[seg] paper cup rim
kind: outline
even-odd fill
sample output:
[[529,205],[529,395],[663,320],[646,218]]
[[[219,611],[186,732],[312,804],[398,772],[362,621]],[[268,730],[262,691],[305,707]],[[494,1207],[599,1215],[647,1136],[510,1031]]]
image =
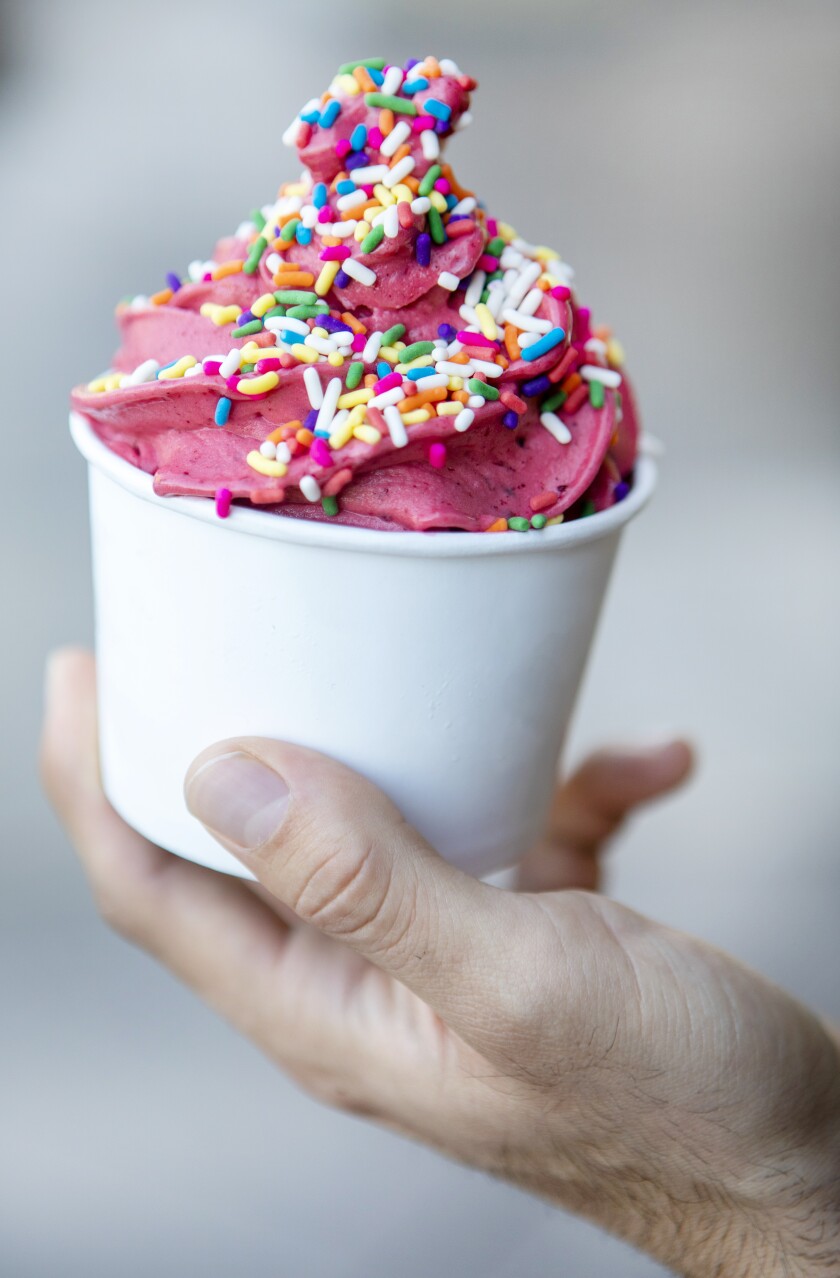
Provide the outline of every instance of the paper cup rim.
[[628,522],[649,500],[657,482],[657,468],[654,460],[641,452],[635,465],[633,487],[620,503],[588,517],[541,530],[538,536],[502,536],[456,531],[388,531],[331,524],[318,520],[286,518],[251,508],[234,506],[227,520],[219,521],[213,501],[208,498],[158,495],[154,490],[152,476],[122,458],[99,439],[87,418],[75,411],[70,413],[70,432],[75,445],[90,464],[132,495],[168,510],[236,533],[320,548],[430,558],[558,551],[608,536]]

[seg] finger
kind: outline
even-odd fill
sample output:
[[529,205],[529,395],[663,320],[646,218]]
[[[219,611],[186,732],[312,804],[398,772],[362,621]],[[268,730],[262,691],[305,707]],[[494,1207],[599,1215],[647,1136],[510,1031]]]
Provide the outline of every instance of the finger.
[[94,660],[89,652],[66,649],[53,655],[47,671],[46,711],[41,750],[41,770],[46,791],[79,854],[101,913],[116,930],[150,952],[242,1029],[253,1030],[269,986],[276,1004],[278,966],[283,956],[287,930],[268,907],[240,881],[171,856],[136,833],[115,813],[102,792],[98,768]]
[[244,737],[218,745],[198,756],[184,782],[188,806],[222,845],[243,861],[261,883],[302,920],[343,943],[410,988],[453,1023],[474,1008],[486,985],[487,972],[496,953],[499,919],[508,896],[476,881],[442,860],[402,818],[391,802],[376,787],[338,763],[312,751],[276,741]]
[[641,805],[664,795],[683,783],[692,770],[694,757],[691,746],[683,740],[676,739],[653,746],[603,749],[590,756],[556,792],[546,840],[522,861],[518,886],[526,891],[549,891],[567,888],[596,889],[599,877],[599,856],[608,840],[632,812]]

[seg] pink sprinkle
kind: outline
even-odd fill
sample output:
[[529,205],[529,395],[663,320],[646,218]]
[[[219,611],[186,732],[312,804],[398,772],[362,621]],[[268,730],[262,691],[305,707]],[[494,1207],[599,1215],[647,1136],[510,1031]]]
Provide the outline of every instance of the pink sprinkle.
[[492,218],[487,218],[487,230],[491,239],[496,237],[498,234],[498,223],[496,219]]
[[333,461],[332,456],[323,438],[316,436],[313,440],[310,446],[310,456],[317,465],[326,468],[331,466]]
[[414,224],[414,216],[411,210],[410,204],[406,201],[399,201],[397,205],[398,220],[401,227],[408,229],[412,228]]
[[487,272],[495,272],[498,268],[499,264],[497,259],[487,254],[483,254],[480,258],[478,264],[479,268]]
[[466,219],[455,222],[450,221],[446,226],[447,235],[450,240],[458,238],[471,233],[476,230],[476,223],[470,219]]
[[352,478],[352,471],[348,468],[344,468],[333,475],[322,488],[322,492],[324,496],[335,496],[349,483]]
[[312,137],[313,130],[310,124],[306,122],[301,122],[301,126],[298,133],[295,145],[298,149],[302,149],[309,145]]
[[203,276],[203,282],[207,283],[208,282],[212,282],[212,272],[205,272]]
[[498,349],[498,344],[482,335],[484,334],[462,331],[457,332],[457,339],[465,346],[479,346],[488,348],[494,350]]
[[255,365],[255,370],[256,374],[260,375],[267,372],[279,370],[281,366],[280,357],[266,357],[258,360]]
[[450,182],[445,178],[438,178],[434,184],[434,189],[443,194],[444,195],[448,195],[451,190]]
[[477,345],[462,343],[463,353],[469,356],[474,356],[484,360],[490,353],[494,355],[498,353],[498,346],[494,343],[492,352],[482,345]]
[[289,369],[297,365],[298,362],[292,356],[286,352],[283,352],[279,357],[280,366],[284,369]]
[[368,145],[374,149],[380,149],[383,141],[384,140],[382,132],[378,126],[373,126],[368,133]]
[[205,359],[202,364],[203,372],[208,375],[218,375],[221,365],[221,361],[208,359]]
[[365,193],[367,198],[370,199],[373,197],[374,188],[374,184],[365,184],[360,187],[356,188],[363,190]]
[[380,431],[383,438],[388,436],[388,425],[381,410],[372,407],[368,404],[366,408],[366,416],[370,424]]
[[351,256],[351,250],[345,246],[328,246],[321,252],[320,257],[324,261],[341,261]]
[[218,488],[215,494],[215,507],[218,518],[224,519],[228,517],[231,509],[232,497],[231,491],[227,488]]
[[365,334],[359,333],[354,336],[351,345],[351,349],[355,352],[359,352],[363,350],[367,342],[367,338]]
[[239,383],[242,379],[241,374],[233,374],[232,376],[226,379],[226,385],[231,390],[236,391]]
[[446,457],[446,448],[444,444],[440,442],[433,442],[429,448],[429,463],[433,468],[440,469],[445,465]]
[[378,395],[394,388],[402,386],[402,375],[396,371],[389,374],[374,384],[374,395]]
[[591,337],[591,311],[589,307],[580,307],[577,311],[574,326],[574,338],[576,342],[585,342]]
[[351,151],[351,144],[349,138],[342,138],[335,145],[335,151],[339,158],[343,158]]
[[550,290],[551,296],[561,301],[565,301],[570,299],[572,294],[571,289],[564,285],[557,285]]
[[555,492],[545,491],[536,495],[530,499],[529,504],[532,511],[537,512],[544,510],[555,504],[559,495]]
[[413,120],[412,127],[414,132],[419,133],[434,128],[435,121],[434,118],[428,115],[419,115]]
[[323,224],[331,221],[332,217],[332,212],[328,205],[324,205],[318,212],[318,222]]

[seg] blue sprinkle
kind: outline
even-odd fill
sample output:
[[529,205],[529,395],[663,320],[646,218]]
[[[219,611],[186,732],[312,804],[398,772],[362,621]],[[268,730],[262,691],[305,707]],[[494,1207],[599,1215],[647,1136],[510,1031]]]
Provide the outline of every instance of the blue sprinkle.
[[227,423],[232,407],[232,401],[226,397],[221,397],[217,402],[214,417],[215,424],[221,428]]
[[428,98],[423,104],[423,111],[441,121],[448,121],[451,116],[451,108],[446,104],[435,98]]
[[314,125],[318,125],[321,120],[321,114],[316,108],[314,110],[301,114],[300,119],[306,123]]
[[355,169],[369,166],[370,160],[366,152],[362,151],[350,152],[344,162],[344,166],[347,171],[351,172]]
[[378,378],[382,379],[388,376],[394,371],[391,365],[385,361],[381,361],[377,363],[376,370]]
[[298,243],[303,246],[310,244],[312,240],[312,230],[300,224],[299,224],[296,230],[295,237]]
[[354,129],[350,136],[350,143],[353,151],[356,152],[363,150],[367,143],[368,133],[367,127],[363,123],[359,123]]
[[504,426],[509,429],[515,429],[519,423],[519,418],[516,412],[512,410],[508,410],[503,416],[502,421]]
[[457,197],[453,194],[449,194],[449,195],[445,197],[447,208],[450,210],[456,206],[459,201]]
[[326,430],[314,430],[314,435],[319,438],[329,439],[330,435],[330,431]]
[[174,272],[168,272],[166,275],[166,282],[168,287],[172,289],[173,293],[179,291],[182,286],[182,281]]
[[448,342],[453,341],[457,335],[458,330],[451,325],[443,322],[439,327],[438,330],[439,337]]
[[290,345],[301,344],[305,342],[305,336],[299,332],[287,330],[282,330],[281,337],[284,342]]
[[436,370],[431,367],[423,367],[410,370],[404,375],[414,381],[418,381],[430,375],[434,375]]
[[565,339],[565,332],[561,327],[556,327],[535,342],[522,349],[522,358],[529,361],[536,360],[556,347]]
[[342,181],[338,182],[336,187],[337,193],[341,196],[352,193],[357,189],[355,182],[349,179],[343,179]]
[[625,481],[621,481],[614,487],[614,499],[615,503],[622,501],[628,494],[630,490],[629,484]]
[[406,80],[403,84],[402,89],[403,94],[407,96],[412,96],[418,92],[428,89],[429,85],[429,81],[423,77],[418,77],[414,80],[410,81]]
[[327,202],[328,194],[326,183],[320,182],[315,185],[312,198],[314,206],[319,209],[325,206]]
[[[522,393],[528,396],[540,395],[552,388],[552,384],[547,375],[543,375],[522,383]],[[523,350],[523,359],[525,354]]]
[[384,74],[383,72],[371,67],[366,67],[365,69],[373,81],[380,87],[381,87],[384,82]]
[[309,430],[313,430],[318,418],[318,409],[313,409],[307,414],[303,424],[304,428]]
[[351,281],[351,277],[342,269],[340,268],[334,280],[334,287],[340,289],[344,289],[348,287]]
[[341,111],[341,103],[336,99],[332,99],[323,110],[320,115],[320,123],[322,128],[331,128]]

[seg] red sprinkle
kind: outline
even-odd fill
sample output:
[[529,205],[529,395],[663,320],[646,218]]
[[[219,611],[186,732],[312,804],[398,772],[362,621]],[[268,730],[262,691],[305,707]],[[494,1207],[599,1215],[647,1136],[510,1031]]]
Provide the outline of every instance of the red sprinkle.
[[445,465],[446,457],[446,448],[444,444],[440,442],[433,442],[429,448],[429,463],[433,468],[440,469]]
[[398,218],[400,226],[406,229],[412,228],[414,224],[414,217],[409,203],[405,201],[400,201],[397,205]]
[[311,140],[313,131],[312,126],[306,122],[302,122],[294,145],[298,148],[306,148]]
[[279,357],[280,366],[284,369],[289,369],[297,365],[298,362],[292,356],[286,352],[283,352]]
[[527,404],[512,391],[503,391],[500,396],[500,400],[506,407],[520,415],[526,411]]
[[322,488],[323,495],[328,497],[335,496],[349,483],[352,478],[352,470],[348,468],[344,468],[333,475]]
[[529,504],[531,509],[536,513],[548,508],[556,503],[559,495],[555,492],[544,491],[531,498]]
[[580,357],[578,351],[572,346],[568,347],[561,360],[553,368],[549,370],[548,376],[551,383],[556,384],[562,381],[569,372],[577,366]]
[[474,221],[468,219],[454,222],[450,220],[446,226],[447,235],[449,239],[453,239],[458,238],[470,233],[476,229],[476,225]]
[[327,246],[320,254],[320,259],[324,261],[341,261],[351,256],[351,251],[347,246]]
[[218,517],[224,519],[228,517],[231,509],[232,497],[231,491],[224,487],[217,490],[215,494],[215,507]]
[[366,416],[370,424],[376,428],[384,438],[388,436],[388,425],[380,409],[373,408],[368,404],[366,408]]
[[315,463],[320,466],[326,468],[332,465],[333,460],[330,452],[323,438],[317,436],[313,439],[310,449],[310,455]]
[[564,416],[574,414],[585,403],[589,396],[589,387],[588,383],[584,382],[573,391],[564,405],[562,410]]

